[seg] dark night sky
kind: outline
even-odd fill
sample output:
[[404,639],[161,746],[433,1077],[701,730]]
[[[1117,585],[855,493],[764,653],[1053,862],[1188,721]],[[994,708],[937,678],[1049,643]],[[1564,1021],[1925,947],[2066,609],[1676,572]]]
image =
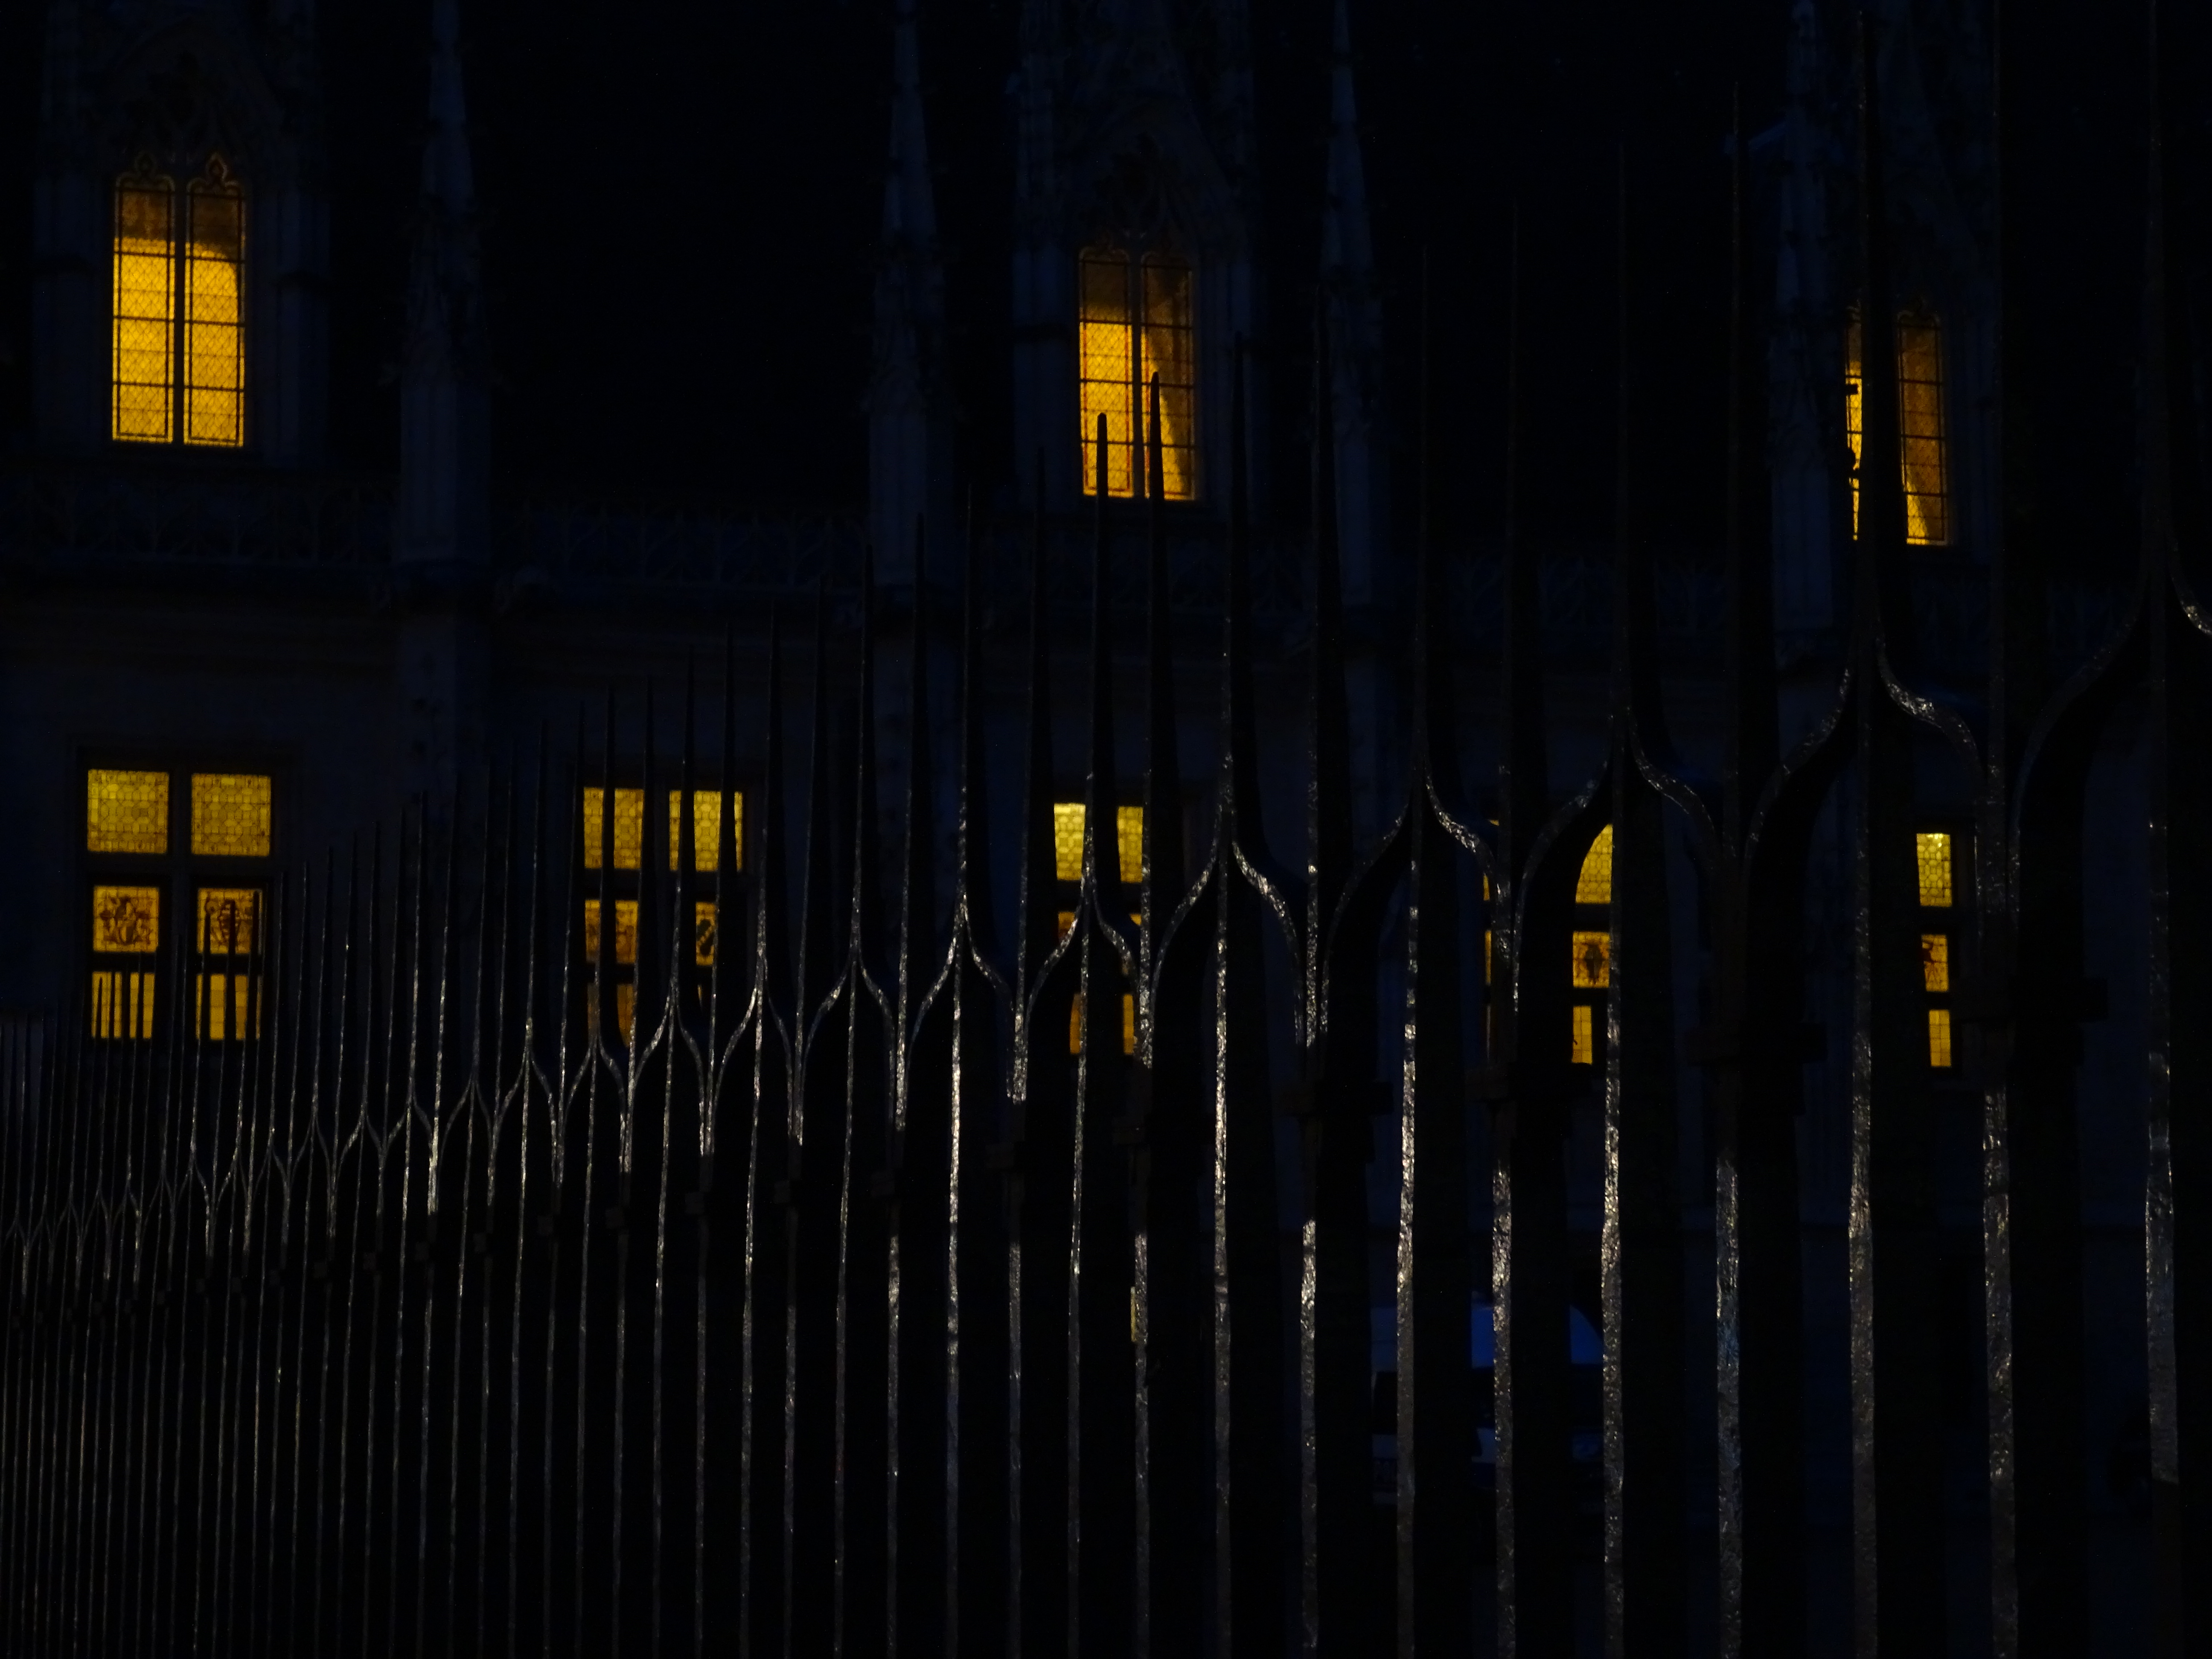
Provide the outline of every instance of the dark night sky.
[[[786,506],[854,502],[863,493],[870,295],[885,138],[890,21],[884,0],[708,6],[698,0],[463,0],[464,27],[497,374],[495,462],[506,486]],[[1781,114],[1784,0],[1692,0],[1658,9],[1597,0],[1353,0],[1352,22],[1393,378],[1401,501],[1410,511],[1422,266],[1429,270],[1439,526],[1447,532],[1493,529],[1499,510],[1505,228],[1513,199],[1523,220],[1528,519],[1559,541],[1604,538],[1612,526],[1615,155],[1626,144],[1634,201],[1639,487],[1646,523],[1664,540],[1711,542],[1719,525],[1729,93],[1742,78],[1747,127],[1759,132]],[[2140,21],[2087,0],[2054,0],[2015,15],[2029,274],[2018,289],[2037,361],[2037,467],[2052,530],[2073,537],[2109,524],[2125,495],[2141,239]],[[396,357],[424,99],[424,0],[323,0],[333,218],[334,447],[339,465],[383,469],[396,457]],[[1007,477],[1006,295],[1016,0],[924,0],[925,86],[949,274],[963,468],[993,487]],[[1325,123],[1327,0],[1254,0],[1271,322],[1259,348],[1273,364],[1285,507],[1299,510],[1304,352]],[[0,252],[13,441],[24,428],[28,197],[42,3],[0,0],[10,199]]]

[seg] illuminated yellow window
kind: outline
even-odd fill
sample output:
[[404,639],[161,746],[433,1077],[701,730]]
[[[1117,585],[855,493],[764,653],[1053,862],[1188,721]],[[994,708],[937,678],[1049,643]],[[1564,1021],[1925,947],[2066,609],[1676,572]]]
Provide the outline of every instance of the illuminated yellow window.
[[[1056,878],[1066,882],[1080,882],[1083,872],[1083,845],[1087,811],[1083,803],[1056,803],[1053,810]],[[1121,881],[1132,884],[1139,879],[1142,868],[1144,808],[1133,805],[1117,807],[1115,828]]]
[[149,161],[116,182],[115,200],[111,434],[117,441],[238,448],[245,442],[246,362],[245,325],[246,203],[240,185],[219,155],[179,195],[173,179],[154,173]]
[[191,850],[196,856],[267,857],[270,852],[272,783],[269,776],[194,774],[191,780]]
[[718,940],[716,907],[713,902],[697,902],[695,907],[694,957],[696,966],[705,968],[714,966]]
[[1930,1008],[1928,1016],[1930,1065],[1935,1067],[1948,1069],[1953,1064],[1951,1012],[1946,1008]]
[[1917,855],[1920,905],[1938,908],[1951,906],[1954,901],[1952,837],[1946,832],[1925,832],[1917,835]]
[[1601,931],[1577,931],[1574,933],[1571,957],[1572,984],[1578,988],[1606,988],[1609,982],[1609,934]]
[[1099,494],[1096,448],[1097,421],[1103,414],[1109,428],[1105,493],[1123,497],[1145,494],[1146,463],[1140,458],[1152,380],[1159,380],[1164,498],[1190,500],[1197,495],[1195,308],[1194,273],[1188,263],[1161,252],[1136,255],[1114,248],[1090,248],[1079,256],[1079,392],[1082,475],[1086,494]]
[[[620,966],[634,966],[636,961],[639,907],[635,900],[618,900],[615,902],[616,922],[613,943],[615,962]],[[597,962],[600,951],[601,914],[599,901],[587,898],[584,903],[585,954],[587,961]]]
[[200,1039],[216,1042],[244,1039],[250,1030],[257,1038],[261,1033],[264,1012],[259,975],[213,973],[194,975],[195,1030]]
[[[1901,477],[1905,501],[1907,543],[1920,545],[1943,544],[1949,540],[1942,343],[1940,321],[1931,314],[1907,311],[1897,319]],[[1852,488],[1854,534],[1858,526],[1858,466],[1863,451],[1863,356],[1859,321],[1854,313],[1848,333],[1846,374],[1846,424],[1855,468]]]
[[[1085,1000],[1082,993],[1077,993],[1072,1005],[1069,1038],[1069,1054],[1079,1056],[1083,1051],[1084,1026]],[[1136,1026],[1133,995],[1126,994],[1122,996],[1122,1052],[1126,1054],[1133,1054],[1136,1044]]]
[[[614,867],[618,870],[636,870],[641,867],[644,812],[643,790],[618,788],[614,792],[613,825]],[[597,787],[582,790],[582,836],[586,870],[601,869],[605,858],[604,791]]]
[[1578,1065],[1594,1064],[1595,1057],[1595,1011],[1589,1005],[1577,1005],[1571,1008],[1571,1062]]
[[152,1039],[156,975],[150,971],[95,970],[91,976],[90,1014],[92,1036],[96,1039],[143,1041]]
[[[695,791],[692,797],[695,871],[714,873],[718,868],[720,833],[724,801],[728,800],[733,818],[732,828],[736,869],[743,869],[744,840],[744,797],[740,792]],[[682,813],[682,791],[671,790],[668,796],[668,868],[674,872],[678,866]],[[598,826],[597,791],[586,790],[586,849],[592,846]],[[617,813],[622,812],[623,794],[638,796],[641,836],[642,827],[642,791],[617,791]],[[587,851],[587,867],[599,867]],[[632,864],[619,867],[635,867],[641,854],[635,855]]]
[[1943,934],[1923,934],[1921,943],[1921,954],[1925,990],[1932,994],[1948,994],[1951,988],[1948,958],[1948,937]]
[[168,850],[169,777],[166,773],[92,769],[88,772],[87,850],[90,852],[162,855]]
[[1613,829],[1609,824],[1601,830],[1593,842],[1579,872],[1574,902],[1578,904],[1610,905],[1612,896],[1613,865]]
[[236,448],[245,441],[244,261],[245,258],[245,204],[242,192],[218,157],[210,161],[206,176],[192,181],[186,192],[187,226],[184,250],[185,443]]
[[118,441],[170,442],[174,430],[176,361],[175,186],[173,179],[153,173],[147,161],[139,171],[118,179],[115,190],[111,433]]
[[197,909],[198,934],[197,947],[202,953],[219,955],[252,954],[255,949],[263,898],[257,890],[232,888],[199,889]]

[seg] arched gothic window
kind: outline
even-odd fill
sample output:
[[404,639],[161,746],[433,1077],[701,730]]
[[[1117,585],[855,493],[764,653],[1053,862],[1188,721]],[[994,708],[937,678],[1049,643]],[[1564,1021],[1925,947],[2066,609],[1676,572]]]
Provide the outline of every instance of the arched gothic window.
[[1159,379],[1164,498],[1194,500],[1198,493],[1194,273],[1188,262],[1162,250],[1139,252],[1108,246],[1084,249],[1079,258],[1079,393],[1082,476],[1085,495],[1101,492],[1095,446],[1098,419],[1104,416],[1109,434],[1103,491],[1115,497],[1145,494],[1146,466],[1141,461],[1151,381]]
[[181,190],[145,157],[115,185],[111,436],[117,441],[236,448],[245,442],[245,319],[246,202],[242,189],[219,154]]
[[[1906,514],[1906,541],[1914,545],[1942,545],[1950,541],[1942,325],[1932,312],[1905,311],[1896,319],[1899,411],[1900,463]],[[1861,463],[1863,447],[1862,335],[1857,313],[1853,312],[1849,327],[1846,369],[1846,424],[1855,468]],[[1856,535],[1859,518],[1859,485],[1856,469],[1852,481],[1853,530]]]
[[1610,942],[1609,923],[1613,883],[1613,827],[1608,824],[1598,832],[1579,871],[1574,898],[1576,911],[1570,962],[1574,1000],[1571,1006],[1571,1063],[1593,1066],[1600,1059],[1602,1024],[1598,1018],[1602,1000],[1591,994],[1609,988]]

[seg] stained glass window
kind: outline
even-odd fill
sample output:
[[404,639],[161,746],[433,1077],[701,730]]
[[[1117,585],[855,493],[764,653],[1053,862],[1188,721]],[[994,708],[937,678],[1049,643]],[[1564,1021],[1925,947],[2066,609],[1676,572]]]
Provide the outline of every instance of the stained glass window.
[[1921,951],[1925,991],[1933,994],[1947,994],[1950,989],[1948,936],[1941,933],[1922,935]]
[[179,194],[173,179],[154,173],[149,161],[117,181],[115,191],[111,434],[117,441],[238,448],[245,442],[246,204],[242,190],[219,155]]
[[93,950],[99,953],[155,954],[160,950],[161,890],[157,887],[100,885],[93,890]]
[[1190,500],[1197,494],[1194,274],[1188,263],[1162,251],[1137,255],[1117,248],[1085,248],[1079,258],[1078,298],[1079,440],[1085,494],[1099,494],[1095,437],[1100,416],[1107,422],[1106,494],[1125,497],[1146,494],[1146,462],[1141,457],[1152,380],[1159,380],[1164,498]]
[[187,222],[184,253],[185,443],[234,447],[244,442],[244,310],[245,205],[241,191],[218,156],[211,160],[205,177],[192,180],[186,193]]
[[[644,805],[643,790],[617,787],[614,792],[613,827],[614,867],[618,870],[638,870],[641,866]],[[601,869],[605,855],[604,791],[597,787],[582,790],[582,822],[586,869]]]
[[150,971],[138,972],[101,969],[92,973],[90,992],[91,1036],[100,1040],[150,1040],[154,1035],[154,1014],[156,975]]
[[1928,1010],[1930,1066],[1938,1068],[1948,1068],[1953,1065],[1951,1010],[1939,1007]]
[[264,1011],[259,975],[246,974],[203,973],[194,975],[195,1031],[202,1040],[216,1042],[241,1040],[250,1034],[259,1036]]
[[[1083,1054],[1085,1006],[1085,998],[1079,992],[1073,1000],[1069,1037],[1069,1052],[1072,1056]],[[1136,1043],[1136,1025],[1133,995],[1126,994],[1122,996],[1122,1052],[1126,1054],[1134,1054]]]
[[1610,905],[1612,896],[1613,861],[1613,829],[1609,824],[1599,832],[1584,860],[1578,876],[1574,902],[1578,904]]
[[1572,983],[1577,988],[1606,988],[1609,982],[1609,934],[1605,931],[1577,931],[1574,933],[1571,957]]
[[115,191],[111,434],[118,441],[168,442],[173,434],[175,374],[174,180],[144,169],[118,179]]
[[[694,791],[693,797],[694,870],[705,873],[718,870],[720,824],[724,800],[728,800],[733,820],[732,827],[736,868],[743,869],[744,848],[744,795],[739,792]],[[669,869],[677,870],[679,855],[682,813],[682,791],[669,791],[668,848]],[[596,811],[587,807],[587,845],[592,833],[589,826],[596,823]],[[620,812],[622,794],[633,792],[617,791],[617,809]],[[586,791],[587,798],[598,793]]]
[[196,856],[267,857],[270,852],[272,783],[269,777],[252,775],[193,774],[191,781],[191,851]]
[[[615,902],[616,917],[614,955],[617,965],[634,966],[636,960],[639,906],[635,900],[618,900]],[[599,901],[587,898],[584,904],[585,951],[587,961],[597,962],[600,949],[601,913]]]
[[93,769],[88,772],[87,851],[95,853],[165,855],[168,848],[169,778],[167,773]]
[[128,967],[103,959],[115,957],[147,957],[157,955],[161,946],[161,890],[155,886],[101,884],[94,888],[92,896],[92,945],[95,964],[90,977],[90,1035],[102,1040],[149,1040],[154,1036],[154,1006],[156,975],[149,967]]
[[[1940,321],[1931,314],[1908,311],[1897,318],[1901,474],[1906,510],[1906,541],[1914,545],[1942,544],[1949,541],[1947,442],[1944,421],[1943,354]],[[1849,329],[1846,370],[1846,426],[1855,466],[1852,484],[1854,534],[1858,524],[1859,482],[1856,470],[1863,450],[1863,356],[1859,323],[1855,313]]]
[[258,890],[234,888],[204,888],[199,890],[197,909],[198,936],[197,947],[202,953],[219,955],[251,954],[255,949],[262,900]]
[[1571,1008],[1571,1062],[1578,1065],[1592,1065],[1595,1059],[1595,1010],[1589,1005],[1577,1005]]
[[[1083,873],[1083,844],[1087,811],[1082,802],[1054,804],[1054,811],[1055,867],[1058,880],[1079,883]],[[1116,809],[1116,842],[1120,880],[1126,884],[1139,881],[1142,869],[1144,808],[1139,805],[1122,805]]]
[[708,969],[714,964],[718,937],[715,904],[710,902],[696,902],[695,908],[694,959],[696,966]]
[[1953,905],[1954,888],[1951,836],[1944,832],[1923,832],[1917,836],[1919,902],[1923,907],[1942,908]]

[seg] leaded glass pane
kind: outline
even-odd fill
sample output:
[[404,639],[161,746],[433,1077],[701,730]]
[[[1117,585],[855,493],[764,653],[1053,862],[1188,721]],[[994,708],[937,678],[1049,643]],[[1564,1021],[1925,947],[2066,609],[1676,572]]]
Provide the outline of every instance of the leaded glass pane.
[[118,180],[115,191],[111,436],[119,441],[167,442],[173,435],[175,354],[174,184],[169,178],[143,172]]
[[165,856],[168,849],[169,778],[167,773],[94,769],[88,772],[88,852]]
[[1083,843],[1086,808],[1079,803],[1056,803],[1053,810],[1056,876],[1062,882],[1079,882],[1083,873]]
[[1609,824],[1600,831],[1584,860],[1578,875],[1575,900],[1577,904],[1610,905],[1612,895],[1613,858],[1613,829]]
[[1925,832],[1917,835],[1917,855],[1920,904],[1925,907],[1937,908],[1950,907],[1954,902],[1954,889],[1951,836],[1942,832]]
[[[636,870],[641,869],[644,805],[643,790],[618,788],[614,792],[613,834],[615,869]],[[604,791],[597,787],[582,790],[582,825],[586,869],[601,869],[605,852]]]
[[1948,936],[1938,933],[1922,935],[1921,948],[1925,991],[1933,994],[1948,993],[1950,989]]
[[191,851],[196,856],[265,857],[270,853],[272,784],[270,777],[252,775],[194,774],[191,781]]
[[245,388],[244,313],[245,204],[238,185],[229,179],[220,157],[210,161],[207,177],[192,181],[186,193],[188,223],[184,249],[185,328],[185,442],[194,445],[236,447],[243,444]]

